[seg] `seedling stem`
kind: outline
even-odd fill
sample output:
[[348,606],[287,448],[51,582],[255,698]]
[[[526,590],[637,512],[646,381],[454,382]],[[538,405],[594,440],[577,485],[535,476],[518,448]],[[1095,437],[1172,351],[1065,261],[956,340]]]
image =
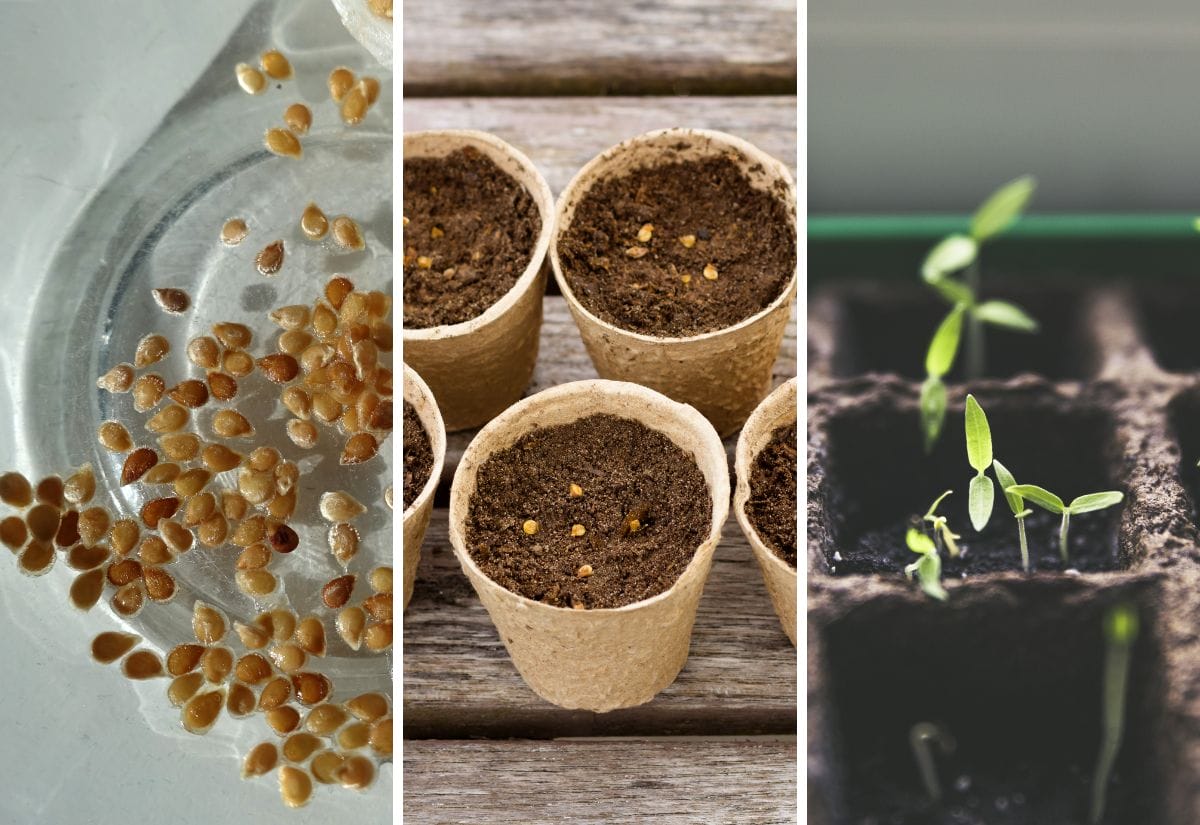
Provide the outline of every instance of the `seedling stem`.
[[1027,484],[1006,486],[1005,492],[1016,495],[1029,500],[1046,510],[1061,515],[1060,538],[1060,553],[1064,566],[1069,563],[1068,542],[1068,533],[1071,516],[1105,509],[1123,502],[1123,494],[1117,491],[1109,491],[1082,495],[1077,497],[1068,505],[1062,499],[1037,485]]
[[1132,650],[1138,634],[1139,622],[1136,608],[1129,604],[1119,604],[1110,609],[1105,616],[1104,629],[1106,640],[1102,720],[1102,740],[1093,780],[1090,819],[1091,825],[1099,825],[1104,815],[1108,783],[1122,742],[1129,672]]
[[927,793],[934,802],[941,802],[942,792],[930,743],[936,744],[944,755],[952,754],[956,746],[954,738],[940,727],[930,722],[918,722],[910,729],[910,743],[919,772]]

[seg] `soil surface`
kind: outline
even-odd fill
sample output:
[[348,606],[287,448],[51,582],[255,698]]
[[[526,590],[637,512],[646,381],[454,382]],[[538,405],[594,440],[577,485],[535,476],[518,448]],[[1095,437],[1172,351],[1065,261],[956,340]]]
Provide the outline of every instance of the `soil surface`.
[[529,264],[542,225],[534,199],[524,187],[476,149],[467,146],[442,158],[415,158],[404,161],[404,244],[403,323],[408,329],[462,323],[482,314],[513,287]]
[[[567,282],[581,304],[595,315],[623,329],[664,337],[692,336],[729,327],[763,310],[784,291],[796,268],[796,231],[784,205],[774,195],[752,188],[736,164],[724,158],[663,164],[597,183],[579,202],[570,225],[557,244]],[[646,225],[653,227],[649,239],[638,238]],[[695,240],[689,248],[679,239],[687,237]]]
[[776,428],[767,444],[760,450],[753,463],[749,480],[750,496],[746,504],[747,516],[764,543],[781,558],[795,569],[797,562],[797,434],[796,422]]
[[[479,469],[475,491],[470,502],[466,528],[469,553],[485,574],[506,588],[536,601],[567,608],[615,608],[649,598],[672,587],[709,533],[712,506],[708,486],[692,455],[679,448],[664,435],[632,420],[608,415],[594,415],[572,423],[532,431],[510,447],[491,456]],[[584,535],[571,535],[576,524],[584,527]]]
[[414,406],[405,401],[403,416],[403,452],[404,472],[403,489],[404,509],[407,510],[423,490],[430,477],[434,461],[429,437],[422,424]]

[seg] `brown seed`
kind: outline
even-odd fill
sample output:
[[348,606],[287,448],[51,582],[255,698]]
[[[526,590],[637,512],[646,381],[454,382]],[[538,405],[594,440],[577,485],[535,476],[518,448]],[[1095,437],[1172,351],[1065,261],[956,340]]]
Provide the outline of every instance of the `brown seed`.
[[311,397],[306,390],[299,387],[288,387],[282,394],[281,399],[289,412],[301,419],[308,419],[311,412]]
[[270,655],[277,668],[286,673],[293,673],[303,667],[307,661],[307,654],[299,645],[289,642],[274,646],[270,651]]
[[213,325],[212,331],[217,340],[226,347],[232,349],[243,349],[249,346],[253,340],[253,333],[246,325],[233,322],[220,322]]
[[303,330],[289,330],[280,334],[277,343],[277,347],[279,351],[295,358],[304,352],[313,342],[313,337]]
[[324,701],[330,694],[332,687],[330,680],[323,674],[315,672],[301,672],[292,674],[293,689],[298,700],[306,706],[316,705]]
[[273,518],[280,520],[285,520],[289,518],[294,514],[296,505],[297,498],[295,489],[285,493],[276,495],[268,504],[268,511]]
[[238,387],[236,379],[224,373],[214,371],[209,373],[206,378],[211,395],[219,401],[229,401],[237,395]]
[[165,312],[178,315],[183,313],[190,307],[190,297],[186,291],[176,288],[160,288],[152,290],[153,297],[161,309]]
[[180,498],[169,496],[148,501],[143,507],[140,514],[144,524],[151,529],[156,529],[159,521],[164,518],[170,518],[176,513],[180,505]]
[[258,363],[260,370],[267,379],[278,384],[284,384],[294,379],[299,371],[299,366],[295,358],[290,355],[281,353],[264,356]]
[[319,438],[319,430],[309,421],[293,419],[286,424],[286,431],[289,438],[295,445],[303,449],[310,449],[315,446]]
[[261,93],[265,90],[267,81],[262,72],[246,63],[238,63],[235,68],[235,72],[238,83],[242,90],[249,94],[256,95]]
[[288,808],[300,808],[306,805],[311,798],[313,788],[311,779],[304,771],[291,766],[280,766],[278,774],[281,799]]
[[254,436],[254,428],[246,418],[237,411],[229,409],[217,410],[211,422],[211,428],[215,435],[226,438],[244,438]]
[[305,720],[305,728],[313,734],[320,736],[328,736],[337,730],[348,718],[347,712],[339,705],[328,703],[324,703],[316,706],[309,712]]
[[212,337],[202,336],[191,339],[186,349],[189,360],[198,367],[208,370],[215,369],[219,363],[220,352],[218,344]]
[[237,679],[249,685],[258,685],[270,678],[273,669],[270,664],[262,655],[251,653],[241,657],[236,664],[235,673]]
[[243,350],[227,350],[222,357],[222,369],[232,377],[241,378],[248,376],[253,372],[255,364],[253,357]]
[[126,618],[132,618],[140,612],[144,604],[144,592],[142,582],[138,580],[125,585],[117,590],[112,597],[111,604],[115,612]]
[[64,492],[64,483],[60,477],[52,475],[39,481],[35,488],[35,500],[59,510],[66,510],[66,502]]
[[268,533],[268,542],[274,551],[283,554],[288,554],[295,550],[299,542],[298,534],[290,527],[284,524],[280,524]]
[[109,541],[114,553],[120,556],[125,556],[136,546],[140,533],[140,529],[136,521],[129,519],[121,519],[112,524],[109,533]]
[[335,242],[338,246],[346,250],[357,251],[366,248],[358,223],[348,216],[339,216],[332,221],[332,235]]
[[392,593],[393,589],[393,569],[389,566],[380,566],[372,570],[369,575],[369,583],[373,591],[377,593]]
[[96,381],[96,386],[111,393],[120,393],[127,392],[132,386],[135,376],[133,366],[124,362],[113,367]]
[[331,580],[322,587],[322,599],[326,606],[336,610],[345,606],[348,602],[352,593],[355,581],[355,575],[345,575]]
[[118,587],[140,580],[142,576],[142,565],[135,559],[123,559],[115,562],[108,567],[106,574],[109,582]]
[[155,433],[167,433],[179,431],[186,426],[190,418],[190,412],[184,407],[176,403],[165,407],[149,419],[145,425],[146,429]]
[[291,610],[277,609],[260,615],[259,620],[265,623],[270,630],[274,639],[278,642],[285,642],[294,635],[298,622],[296,615]]
[[268,643],[270,639],[269,635],[262,627],[236,623],[235,628],[237,634],[245,647],[252,650],[256,650],[264,648]]
[[293,763],[302,763],[308,760],[321,746],[321,740],[316,736],[310,733],[302,731],[289,735],[283,744],[282,751],[284,758]]
[[339,634],[347,644],[355,651],[360,649],[366,622],[365,612],[358,606],[349,606],[340,611],[337,618],[336,625]]
[[300,471],[298,466],[292,462],[286,461],[277,466],[274,471],[276,488],[276,492],[280,494],[285,494],[294,489],[299,481],[300,475]]
[[262,742],[254,747],[244,759],[242,777],[247,778],[264,775],[274,769],[278,761],[278,750],[275,744],[271,742]]
[[[314,344],[304,350],[299,357],[302,369],[307,373],[311,373],[327,365],[332,359],[336,352],[331,346],[324,344]],[[324,310],[324,312],[314,312],[314,319],[326,317],[325,312],[329,313],[328,317],[332,317],[332,323],[336,325],[336,317],[332,315],[332,311],[322,305],[318,305],[316,310]],[[330,333],[322,332],[319,327],[314,326],[314,330],[323,336]]]
[[134,364],[135,368],[142,368],[158,362],[170,352],[170,344],[164,336],[157,334],[151,334],[142,338],[139,342],[136,349]]
[[138,550],[138,559],[143,565],[158,566],[171,563],[174,559],[173,553],[163,539],[156,535],[148,535],[140,542]]
[[347,750],[352,750],[364,747],[369,743],[370,726],[363,722],[354,722],[342,729],[339,733],[337,739],[339,746]]
[[148,471],[142,479],[142,482],[147,485],[151,485],[166,484],[174,482],[179,476],[181,472],[181,468],[178,464],[171,462],[157,464]]
[[269,564],[271,557],[271,551],[265,544],[255,543],[245,548],[238,557],[234,567],[239,571],[261,570]]
[[291,682],[287,677],[280,676],[272,679],[263,689],[259,698],[259,709],[268,712],[281,708],[290,699],[292,689]]
[[236,584],[242,593],[255,598],[259,598],[275,592],[277,585],[277,579],[272,573],[263,569],[237,571],[235,575]]
[[230,542],[240,547],[248,547],[263,540],[266,535],[266,527],[265,518],[259,514],[247,518],[238,524],[231,537]]
[[307,654],[319,657],[324,657],[326,653],[326,636],[323,624],[317,616],[311,614],[298,623],[295,635],[296,642]]
[[586,578],[591,576],[594,572],[592,566],[589,564],[581,565],[576,572],[576,576],[580,578]]
[[178,384],[168,392],[169,397],[182,405],[193,409],[203,406],[209,400],[209,391],[204,382],[196,379],[188,379]]
[[377,593],[364,600],[363,607],[370,616],[377,621],[388,621],[392,619],[393,615],[393,610],[392,597],[391,593]]
[[324,492],[320,500],[320,512],[324,519],[334,523],[341,522],[347,522],[367,511],[365,507],[349,494],[343,491]]
[[272,49],[264,52],[260,58],[260,63],[264,72],[274,80],[286,80],[292,76],[292,68],[287,58],[280,51]]
[[383,651],[391,647],[393,639],[393,628],[391,620],[369,625],[364,632],[363,641],[368,650],[375,652]]
[[[311,313],[307,305],[290,305],[274,309],[269,315],[272,321],[282,328],[289,331],[296,331],[304,329],[308,325]],[[309,209],[316,209],[315,204],[309,204]],[[306,209],[306,216],[309,210]]]
[[388,717],[380,720],[372,725],[370,731],[369,744],[376,753],[382,756],[391,756],[393,752],[392,733],[392,719]]
[[135,680],[154,678],[163,675],[163,665],[157,654],[147,650],[138,650],[128,655],[122,662],[122,671],[127,678]]
[[[64,481],[64,496],[68,502],[78,505],[89,502],[94,495],[96,483],[91,463],[85,463],[73,474]],[[0,480],[0,486],[2,486],[2,480]],[[4,497],[0,493],[0,498]]]
[[147,595],[152,600],[159,603],[164,603],[170,601],[176,593],[176,582],[170,574],[161,568],[157,567],[144,567],[143,572],[143,579]]
[[333,750],[324,750],[314,756],[309,766],[314,778],[323,784],[333,784],[338,781],[337,776],[345,761],[345,756]]
[[226,704],[226,708],[231,717],[238,718],[248,716],[256,707],[257,699],[252,690],[244,684],[236,682],[229,686]]
[[340,111],[343,122],[352,126],[360,124],[364,118],[368,108],[368,104],[366,92],[360,85],[356,85],[347,92],[341,102],[341,107]]
[[347,441],[344,449],[340,458],[340,465],[357,465],[369,460],[378,453],[378,443],[373,434],[363,432],[353,435]]
[[328,81],[328,85],[332,99],[337,102],[341,102],[346,94],[355,83],[355,76],[352,71],[345,67],[340,66],[331,71]]
[[198,525],[196,536],[198,541],[206,547],[217,547],[223,544],[228,534],[228,523],[222,513],[214,513]]
[[266,720],[269,726],[278,734],[285,735],[295,731],[300,722],[300,715],[297,709],[289,705],[281,705],[266,711]]
[[328,541],[331,553],[345,567],[357,555],[360,537],[358,531],[351,525],[345,522],[336,524],[330,528],[328,535]]
[[224,702],[224,691],[219,689],[197,695],[190,699],[184,707],[181,716],[182,722],[185,729],[194,734],[205,734],[217,720]]
[[79,543],[71,547],[67,554],[67,562],[69,566],[78,571],[90,571],[99,567],[107,561],[110,555],[109,548],[102,544],[90,546]]
[[650,249],[640,246],[633,246],[625,249],[625,254],[629,257],[636,259],[640,259],[649,253]]
[[54,537],[54,542],[59,548],[71,547],[81,540],[78,528],[79,520],[79,513],[74,510],[67,510],[62,516],[57,530]]
[[204,684],[204,679],[202,673],[194,672],[174,678],[168,687],[167,695],[171,704],[177,707],[181,707],[197,693]]
[[100,568],[82,573],[74,579],[70,588],[69,597],[72,604],[75,608],[84,611],[90,610],[99,600],[103,593],[104,587],[104,573]]
[[159,524],[159,533],[172,550],[176,553],[183,553],[188,551],[194,543],[194,537],[190,531],[177,522],[170,520],[161,520]]
[[378,99],[381,89],[381,85],[377,78],[366,76],[359,81],[359,87],[362,91],[366,99],[368,106],[373,105]]
[[23,520],[16,516],[9,516],[0,521],[0,542],[15,552],[24,546],[28,538],[28,530]]
[[[271,128],[266,131],[264,137],[264,144],[267,149],[274,154],[280,156],[298,158],[302,156],[302,147],[297,137],[289,130],[282,128]],[[271,272],[263,272],[263,274],[274,274],[277,268]],[[260,264],[260,273],[262,268]]]
[[206,648],[200,644],[187,643],[177,645],[168,653],[166,665],[168,673],[175,677],[191,672],[197,668]]
[[200,453],[200,441],[196,435],[189,433],[172,433],[159,437],[159,445],[165,455],[173,461],[189,461],[195,459]]
[[210,444],[202,450],[202,459],[206,468],[215,473],[224,472],[231,470],[239,466],[242,461],[242,456],[225,445],[219,444]]
[[29,576],[41,576],[51,569],[56,558],[53,544],[32,539],[18,557],[19,567],[22,573]]
[[201,657],[200,668],[208,682],[216,684],[223,683],[232,671],[234,664],[233,652],[227,647],[217,646],[207,648]]
[[142,639],[136,634],[112,631],[99,633],[93,640],[91,650],[93,658],[98,662],[106,665],[114,662],[121,658],[135,646]]
[[192,468],[180,474],[175,480],[175,492],[181,498],[189,498],[201,492],[211,479],[212,475],[211,471],[203,468]]
[[226,518],[231,520],[238,521],[244,519],[249,508],[249,504],[241,494],[234,490],[222,490],[221,509]]
[[121,477],[121,485],[124,486],[135,482],[142,478],[152,467],[158,463],[158,454],[151,448],[138,448],[127,456],[123,466]]
[[196,601],[194,605],[192,624],[195,637],[199,643],[209,645],[217,644],[224,638],[228,624],[223,615],[215,608],[201,601]]
[[91,507],[81,512],[78,517],[76,527],[81,539],[85,544],[94,545],[100,541],[110,528],[111,524],[108,512],[103,507]]
[[37,504],[28,511],[25,518],[30,533],[35,540],[49,542],[54,538],[59,528],[61,520],[60,511],[56,507],[46,504]]
[[294,103],[287,107],[283,114],[283,119],[291,131],[298,135],[306,135],[312,124],[312,111],[302,103]]
[[359,695],[346,702],[345,707],[358,719],[368,723],[373,722],[386,716],[389,711],[389,704],[387,699],[383,694],[373,692]]
[[12,507],[19,508],[28,507],[33,501],[34,495],[32,486],[26,477],[16,472],[8,472],[0,476],[0,501]]

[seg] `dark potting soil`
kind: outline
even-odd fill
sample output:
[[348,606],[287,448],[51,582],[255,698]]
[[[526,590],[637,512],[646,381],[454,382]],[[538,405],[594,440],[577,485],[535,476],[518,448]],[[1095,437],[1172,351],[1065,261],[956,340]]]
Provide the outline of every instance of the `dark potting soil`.
[[747,516],[764,543],[793,568],[797,565],[797,436],[796,422],[775,429],[771,438],[754,459],[749,480],[750,496],[746,504]]
[[404,281],[403,285],[404,327],[417,329],[465,322],[482,314],[513,287],[530,262],[542,222],[530,192],[479,151],[468,146],[441,158],[413,158],[404,162]]
[[[662,434],[632,420],[609,415],[593,415],[568,424],[537,429],[521,437],[514,445],[489,457],[479,470],[466,521],[468,552],[486,575],[507,589],[534,600],[561,607],[615,608],[649,598],[671,588],[708,534],[712,515],[709,488],[693,457]],[[572,526],[581,524],[586,531],[581,537],[571,535]],[[525,522],[536,521],[536,533],[526,533]],[[591,575],[579,575],[586,564],[591,567]],[[574,483],[583,495],[571,495]]]
[[[753,188],[735,163],[725,157],[695,161],[668,163],[597,183],[578,203],[570,226],[559,240],[558,250],[566,279],[579,302],[593,314],[625,330],[665,337],[692,336],[729,327],[763,310],[786,289],[796,267],[796,231],[784,205],[773,195]],[[653,228],[650,239],[639,240],[639,232],[648,224]],[[690,249],[680,239],[687,235],[695,239]],[[708,265],[715,267],[715,279],[704,274]]]
[[413,405],[405,401],[403,416],[403,455],[404,469],[403,490],[404,510],[414,502],[429,480],[434,462],[430,440]]

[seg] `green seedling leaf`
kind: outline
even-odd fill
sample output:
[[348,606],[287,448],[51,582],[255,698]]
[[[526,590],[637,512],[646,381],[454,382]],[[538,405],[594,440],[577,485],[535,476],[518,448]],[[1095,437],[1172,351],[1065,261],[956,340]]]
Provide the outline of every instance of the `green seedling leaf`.
[[944,499],[953,493],[953,490],[947,490],[933,501],[923,518],[926,520],[933,520],[936,514],[937,508]]
[[971,222],[971,235],[976,241],[981,242],[1004,231],[1019,217],[1036,189],[1036,181],[1032,176],[1026,175],[1007,183],[994,192],[977,210]]
[[922,276],[927,283],[933,286],[947,275],[962,269],[974,261],[978,246],[973,238],[959,234],[954,234],[945,238],[932,248],[922,264]]
[[931,450],[939,437],[946,413],[947,395],[946,388],[940,377],[929,376],[922,385],[920,400],[921,427],[925,438],[925,448],[927,452]]
[[987,475],[976,475],[970,482],[968,503],[971,522],[977,532],[983,531],[990,519],[994,504],[994,486],[992,481]]
[[992,465],[997,480],[1004,493],[1007,502],[1014,515],[1019,517],[1022,512],[1026,511],[1023,500],[1019,494],[1009,492],[1009,488],[1017,485],[1016,480],[1004,465],[998,460],[994,459]]
[[949,593],[940,585],[941,569],[941,560],[936,553],[922,555],[918,561],[906,568],[906,573],[911,577],[915,573],[923,591],[930,597],[940,601],[946,601]]
[[985,472],[992,463],[993,459],[992,443],[990,429],[985,413],[973,395],[968,394],[965,406],[965,429],[967,454],[969,463],[979,474]]
[[1006,488],[1006,493],[1012,493],[1022,497],[1053,513],[1061,514],[1067,509],[1065,504],[1059,497],[1036,485],[1028,484],[1020,484]]
[[925,555],[926,554],[936,553],[936,548],[933,539],[923,532],[915,528],[909,528],[906,535],[906,543],[909,549],[913,552]]
[[1116,491],[1103,492],[1081,495],[1072,501],[1068,508],[1072,514],[1078,514],[1096,511],[1116,505],[1123,501],[1123,494]]
[[975,296],[969,287],[950,277],[943,277],[942,279],[931,283],[930,286],[937,291],[952,305],[962,304],[968,307],[975,306]]
[[1030,316],[1022,309],[1014,304],[1005,301],[993,300],[978,304],[971,311],[976,318],[982,321],[1016,331],[1033,333],[1037,331],[1039,327],[1038,322]]
[[926,375],[942,378],[953,366],[961,337],[963,317],[966,307],[960,304],[955,306],[940,324],[933,337],[926,358]]

